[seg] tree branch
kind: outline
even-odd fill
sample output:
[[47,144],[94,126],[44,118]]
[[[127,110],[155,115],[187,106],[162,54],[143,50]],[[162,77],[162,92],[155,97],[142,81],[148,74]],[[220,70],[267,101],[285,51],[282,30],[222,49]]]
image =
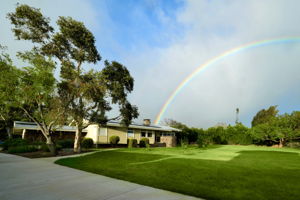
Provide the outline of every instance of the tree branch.
[[90,121],[89,123],[88,123],[83,126],[82,125],[82,129],[84,129],[88,127],[88,126],[92,124]]
[[44,136],[47,137],[46,132],[45,134],[46,130],[45,132],[45,127],[43,127],[43,125],[31,115],[30,114],[24,107],[21,107],[21,108],[30,119],[34,121],[41,130]]
[[92,106],[91,106],[85,110],[87,111],[85,112],[88,112],[96,108],[97,108],[99,103],[98,102],[94,102],[96,103]]
[[64,115],[66,111],[64,108],[63,111],[58,114],[55,119],[51,122],[50,121],[48,128],[49,126],[48,130],[50,131],[51,130],[53,125],[57,122],[61,115],[62,117],[63,113]]
[[112,118],[106,120],[110,121],[112,120],[116,120],[120,119],[121,116],[119,114],[119,116]]
[[2,114],[0,114],[1,117],[5,122],[6,120]]

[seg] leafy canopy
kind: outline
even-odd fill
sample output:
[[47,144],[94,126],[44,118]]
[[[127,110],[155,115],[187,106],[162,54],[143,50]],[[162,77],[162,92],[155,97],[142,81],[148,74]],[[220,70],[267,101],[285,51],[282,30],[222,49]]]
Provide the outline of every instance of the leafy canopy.
[[127,94],[133,90],[134,80],[125,66],[115,61],[111,62],[105,61],[103,71],[97,71],[93,70],[85,71],[82,65],[88,63],[96,64],[101,58],[95,45],[95,39],[92,33],[85,27],[83,23],[75,20],[70,17],[61,17],[57,20],[58,30],[55,32],[54,28],[50,26],[50,19],[42,15],[41,10],[22,4],[17,6],[16,11],[7,15],[14,27],[13,31],[17,39],[27,40],[31,41],[35,44],[34,51],[44,56],[48,56],[59,60],[61,72],[61,81],[58,85],[58,93],[61,100],[65,102],[65,108],[75,121],[78,126],[82,127],[85,119],[92,122],[103,123],[109,120],[105,114],[108,111],[112,109],[110,103],[119,105],[120,115],[114,119],[122,119],[123,124],[128,125],[132,119],[138,117],[137,107],[130,104],[127,98]]
[[265,110],[265,109],[260,110],[254,117],[251,124],[252,124],[252,127],[257,126],[255,125],[266,123],[272,121],[273,118],[276,117],[279,111],[278,112],[277,106],[270,106],[269,108]]

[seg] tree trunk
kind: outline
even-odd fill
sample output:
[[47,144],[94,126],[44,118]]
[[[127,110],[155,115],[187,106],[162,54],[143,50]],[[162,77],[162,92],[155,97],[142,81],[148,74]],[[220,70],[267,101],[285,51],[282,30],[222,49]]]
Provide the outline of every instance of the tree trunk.
[[26,129],[23,129],[22,135],[22,139],[25,139],[26,135]]
[[13,138],[12,137],[12,128],[10,127],[6,127],[7,134],[9,139]]
[[285,142],[283,138],[280,138],[279,143],[279,148],[282,148],[285,144]]
[[76,126],[75,138],[74,143],[74,152],[77,153],[81,153],[81,140],[82,128],[81,128],[78,126]]
[[46,137],[46,143],[52,155],[55,156],[57,155],[57,151],[56,146],[53,142],[50,136]]

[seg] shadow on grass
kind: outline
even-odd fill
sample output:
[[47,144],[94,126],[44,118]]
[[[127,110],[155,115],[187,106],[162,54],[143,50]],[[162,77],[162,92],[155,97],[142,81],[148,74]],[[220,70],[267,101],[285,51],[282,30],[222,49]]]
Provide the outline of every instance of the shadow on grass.
[[215,149],[223,147],[225,145],[209,145],[206,147],[201,147],[203,148],[195,147],[203,150]]

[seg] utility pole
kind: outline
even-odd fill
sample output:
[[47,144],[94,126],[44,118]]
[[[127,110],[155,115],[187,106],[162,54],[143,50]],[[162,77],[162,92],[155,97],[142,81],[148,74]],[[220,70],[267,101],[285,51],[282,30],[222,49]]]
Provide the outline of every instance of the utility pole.
[[239,113],[239,108],[236,108],[236,119],[235,123],[237,124],[239,121],[239,115],[238,117]]

